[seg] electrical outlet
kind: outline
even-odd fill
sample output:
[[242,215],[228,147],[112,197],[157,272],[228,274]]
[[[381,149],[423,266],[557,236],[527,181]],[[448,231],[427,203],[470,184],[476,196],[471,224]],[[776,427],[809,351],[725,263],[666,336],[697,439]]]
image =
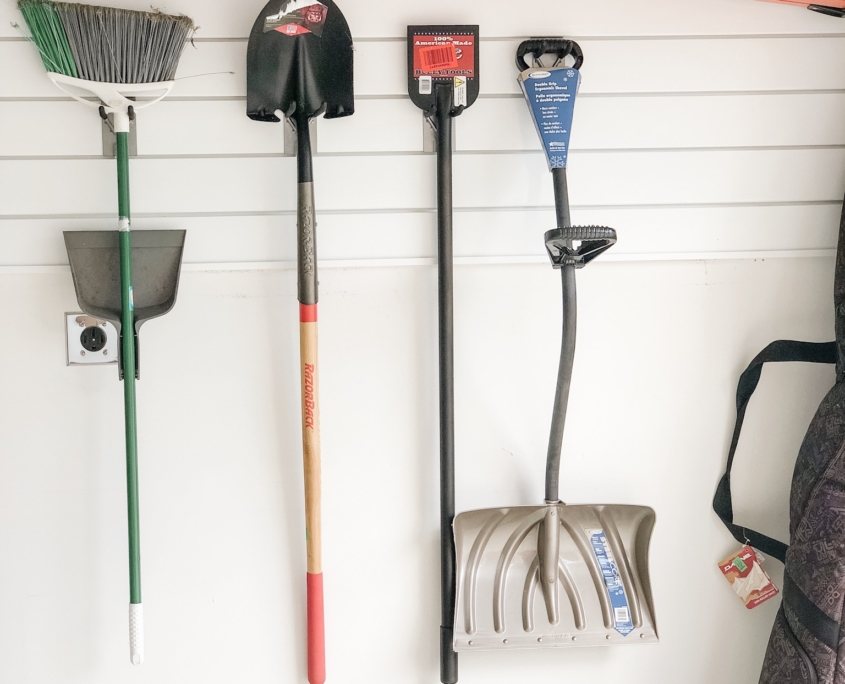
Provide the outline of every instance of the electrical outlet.
[[66,332],[67,366],[76,366],[116,364],[118,360],[119,335],[114,325],[110,322],[93,317],[83,313],[66,313]]

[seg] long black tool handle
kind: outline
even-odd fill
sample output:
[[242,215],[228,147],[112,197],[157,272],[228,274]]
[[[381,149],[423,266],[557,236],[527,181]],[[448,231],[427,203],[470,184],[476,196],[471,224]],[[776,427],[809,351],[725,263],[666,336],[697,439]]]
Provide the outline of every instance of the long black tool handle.
[[[561,451],[573,369],[576,343],[577,317],[576,268],[574,264],[564,264],[561,268],[563,304],[562,347],[546,467],[546,502],[559,502],[559,488]],[[570,227],[571,221],[565,168],[553,169],[553,178],[558,229]]]
[[452,196],[452,121],[453,87],[449,86],[436,86],[436,101],[435,122],[437,138],[438,255],[440,407],[441,591],[441,680],[443,684],[455,684],[458,680],[458,658],[453,649],[453,639],[456,593],[456,568],[453,526],[455,513],[454,368],[454,343]]

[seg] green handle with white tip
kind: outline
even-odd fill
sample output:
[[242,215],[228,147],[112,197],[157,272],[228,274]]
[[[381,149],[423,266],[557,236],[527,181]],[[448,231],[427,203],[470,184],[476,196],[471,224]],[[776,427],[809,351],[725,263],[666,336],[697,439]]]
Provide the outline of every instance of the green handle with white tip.
[[119,248],[122,313],[121,329],[122,335],[121,346],[124,374],[125,433],[126,445],[128,523],[130,590],[130,657],[134,666],[143,663],[143,615],[141,589],[140,544],[137,442],[136,401],[136,363],[134,302],[132,282],[132,253],[130,223],[129,163],[128,141],[129,119],[128,110],[113,110],[117,147],[119,222]]

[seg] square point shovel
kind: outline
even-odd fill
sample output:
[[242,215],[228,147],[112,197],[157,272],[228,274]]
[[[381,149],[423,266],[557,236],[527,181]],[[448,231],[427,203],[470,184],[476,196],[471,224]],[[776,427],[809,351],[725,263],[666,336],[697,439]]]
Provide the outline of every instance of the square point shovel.
[[298,254],[298,298],[300,305],[300,362],[302,401],[302,430],[305,488],[307,563],[307,607],[308,679],[311,684],[322,684],[326,679],[325,666],[323,575],[321,548],[321,481],[318,387],[317,320],[318,291],[315,206],[309,120],[324,113],[327,119],[351,115],[354,110],[352,37],[345,18],[332,0],[271,0],[260,13],[250,34],[247,56],[247,116],[256,121],[277,122],[287,118],[294,124],[297,135],[298,198],[297,204]]
[[[558,228],[545,234],[546,247],[555,268],[561,270],[563,293],[563,341],[547,460],[545,501],[543,505],[498,508],[460,513],[454,523],[457,564],[457,592],[454,637],[455,651],[600,645],[619,643],[652,643],[658,641],[648,569],[648,551],[656,514],[650,507],[631,505],[567,505],[560,501],[558,489],[563,434],[574,361],[576,334],[576,302],[575,273],[616,242],[615,230],[604,227],[576,227],[571,224],[566,177],[569,138],[583,55],[576,42],[557,39],[540,39],[523,42],[518,52],[519,79],[541,137],[553,175]],[[538,59],[549,52],[558,58],[553,67],[529,68],[523,57],[531,52]],[[571,67],[559,66],[570,55],[576,61]]]
[[436,135],[437,163],[439,377],[440,413],[441,584],[441,681],[445,684],[455,684],[458,679],[458,658],[452,646],[455,599],[455,561],[452,525],[455,513],[454,370],[452,184],[452,159],[453,119],[474,103],[479,93],[479,27],[475,25],[451,26],[408,26],[408,86],[410,99],[423,110]]

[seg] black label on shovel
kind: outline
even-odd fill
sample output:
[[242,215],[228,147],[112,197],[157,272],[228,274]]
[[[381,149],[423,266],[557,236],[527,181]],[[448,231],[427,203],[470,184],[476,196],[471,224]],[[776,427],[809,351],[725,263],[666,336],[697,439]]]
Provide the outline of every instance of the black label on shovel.
[[454,89],[453,102],[455,107],[469,107],[474,103],[479,91],[479,27],[475,25],[425,25],[427,26],[408,26],[408,44],[409,94],[413,102],[422,109],[430,112],[435,104],[434,86],[438,84],[450,84]]

